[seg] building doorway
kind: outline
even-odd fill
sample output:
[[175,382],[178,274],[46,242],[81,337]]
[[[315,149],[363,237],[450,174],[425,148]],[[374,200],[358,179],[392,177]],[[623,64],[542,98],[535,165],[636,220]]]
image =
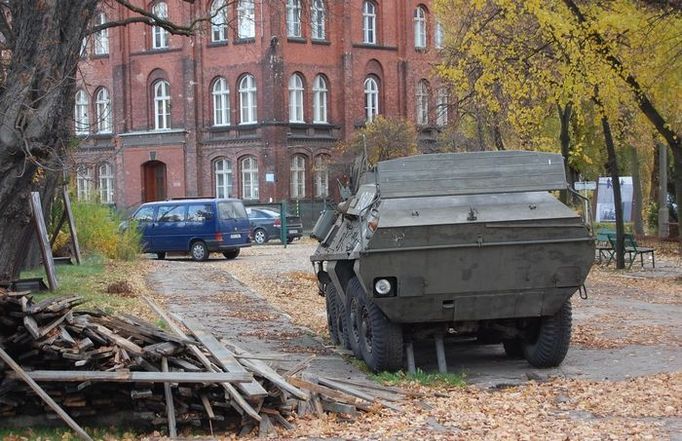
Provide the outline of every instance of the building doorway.
[[160,161],[154,160],[143,163],[142,166],[143,184],[142,193],[142,198],[143,202],[149,202],[153,201],[164,200],[167,198],[166,171],[166,164]]

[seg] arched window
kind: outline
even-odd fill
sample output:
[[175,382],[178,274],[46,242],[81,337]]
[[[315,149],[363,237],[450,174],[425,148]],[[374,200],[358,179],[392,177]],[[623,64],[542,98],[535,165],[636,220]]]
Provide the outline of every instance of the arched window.
[[99,180],[99,188],[100,202],[104,204],[114,204],[114,173],[112,165],[106,162],[99,166],[98,172]]
[[251,75],[244,75],[239,83],[240,109],[240,124],[253,124],[257,123],[257,98],[256,94],[257,92],[255,78]]
[[414,16],[414,36],[415,48],[421,49],[426,47],[426,11],[423,6],[419,6],[415,9]]
[[316,198],[327,198],[329,194],[328,184],[329,180],[329,171],[328,167],[330,159],[328,155],[319,155],[315,157],[314,166],[315,197]]
[[74,117],[75,119],[75,133],[78,135],[85,135],[89,133],[89,114],[88,116],[89,101],[87,93],[82,89],[77,91],[75,99]]
[[230,161],[225,159],[219,159],[214,162],[215,188],[215,196],[218,198],[228,198],[232,197],[232,166]]
[[225,78],[219,77],[214,81],[212,89],[213,107],[213,126],[229,126],[230,121],[229,87]]
[[379,85],[377,79],[371,76],[365,80],[364,84],[365,106],[365,116],[366,122],[371,123],[379,113]]
[[254,0],[239,0],[237,9],[238,17],[238,36],[240,39],[255,38],[255,9]]
[[429,101],[429,88],[427,80],[420,80],[417,85],[416,94],[416,117],[418,125],[428,125]]
[[436,100],[436,124],[439,126],[446,126],[448,123],[448,117],[449,95],[448,90],[443,87],[438,90]]
[[77,170],[76,178],[77,182],[77,199],[83,201],[91,200],[90,199],[92,195],[92,173],[91,169],[85,166],[80,166]]
[[363,42],[367,44],[376,44],[377,40],[376,35],[376,5],[371,1],[365,1],[363,4]]
[[[103,29],[95,33],[94,38],[94,51],[95,55],[105,55],[109,53],[109,48],[108,29]],[[104,25],[107,21],[106,15],[102,12],[98,13],[95,21],[96,25]]]
[[214,0],[211,4],[210,15],[211,13],[211,42],[220,42],[227,41],[227,6],[225,0]]
[[259,188],[258,165],[255,157],[251,156],[248,156],[241,160],[240,166],[241,172],[241,177],[242,199],[249,200],[255,200],[259,199]]
[[298,154],[291,158],[290,178],[291,194],[291,199],[301,199],[305,198],[305,183],[306,179],[305,160],[305,156]]
[[444,48],[444,33],[443,28],[440,22],[436,21],[435,25],[434,34],[434,44],[435,48],[440,49]]
[[289,84],[289,110],[290,122],[300,123],[304,122],[303,100],[304,94],[304,90],[303,81],[300,75],[294,74],[290,77]]
[[314,112],[313,121],[315,123],[328,123],[328,91],[326,79],[321,75],[316,75],[313,85],[313,114]]
[[313,0],[311,6],[311,24],[312,38],[319,40],[326,40],[326,10],[324,0]]
[[[152,49],[158,49],[167,48],[169,40],[169,32],[165,29],[160,26],[153,26],[152,31]],[[153,6],[152,11],[153,14],[162,19],[168,19],[168,8],[166,2],[158,2]]]
[[96,107],[97,129],[98,133],[110,133],[112,130],[112,111],[110,98],[108,90],[105,88],[100,88],[96,95]]
[[287,37],[301,37],[301,0],[287,0]]
[[153,87],[154,102],[155,130],[165,130],[170,129],[170,91],[169,82],[161,80],[156,82]]

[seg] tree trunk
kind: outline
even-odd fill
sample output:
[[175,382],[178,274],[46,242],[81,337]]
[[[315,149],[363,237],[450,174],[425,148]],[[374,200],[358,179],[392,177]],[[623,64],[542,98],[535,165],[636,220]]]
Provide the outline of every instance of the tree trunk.
[[606,116],[602,116],[601,120],[603,129],[608,158],[607,163],[613,187],[615,215],[616,219],[616,269],[624,269],[625,265],[624,254],[624,229],[623,214],[622,199],[616,152],[609,120]]
[[679,250],[680,255],[682,255],[682,155],[678,156],[674,155],[674,184],[677,208],[677,226]]
[[633,192],[634,201],[633,212],[634,231],[636,235],[644,235],[644,231],[642,215],[642,200],[643,196],[640,175],[640,169],[638,159],[638,153],[636,147],[631,146],[632,166]]
[[[561,153],[564,159],[565,172],[568,184],[570,188],[573,188],[578,177],[575,169],[569,165],[570,147],[570,126],[572,114],[572,103],[568,103],[563,108],[557,103],[557,109],[559,114],[560,126],[560,133]],[[572,203],[574,199],[568,191],[562,190],[560,193],[560,200],[566,204]]]

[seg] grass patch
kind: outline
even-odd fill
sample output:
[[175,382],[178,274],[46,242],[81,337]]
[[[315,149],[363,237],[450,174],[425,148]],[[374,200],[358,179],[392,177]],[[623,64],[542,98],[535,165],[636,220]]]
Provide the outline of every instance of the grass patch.
[[416,383],[423,386],[430,386],[434,387],[439,386],[461,387],[466,385],[463,374],[455,373],[427,373],[418,368],[414,374],[406,373],[404,371],[392,372],[382,372],[369,375],[373,380],[388,385],[400,385],[406,383]]
[[[4,441],[76,441],[80,438],[73,432],[66,428],[33,427],[24,429],[0,429],[0,438]],[[131,441],[139,439],[139,434],[122,429],[114,428],[102,428],[84,427],[85,430],[93,439],[111,441],[116,440]]]

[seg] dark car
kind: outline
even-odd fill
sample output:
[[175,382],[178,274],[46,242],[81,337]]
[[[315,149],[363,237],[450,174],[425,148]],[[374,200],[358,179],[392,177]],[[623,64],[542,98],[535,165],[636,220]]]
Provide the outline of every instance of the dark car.
[[[253,241],[257,244],[263,244],[267,242],[271,239],[280,239],[281,231],[281,219],[280,212],[276,209],[272,207],[247,207],[248,216],[251,223]],[[291,243],[295,239],[302,237],[303,226],[300,217],[291,215],[287,215],[286,219],[287,225],[287,243]]]

